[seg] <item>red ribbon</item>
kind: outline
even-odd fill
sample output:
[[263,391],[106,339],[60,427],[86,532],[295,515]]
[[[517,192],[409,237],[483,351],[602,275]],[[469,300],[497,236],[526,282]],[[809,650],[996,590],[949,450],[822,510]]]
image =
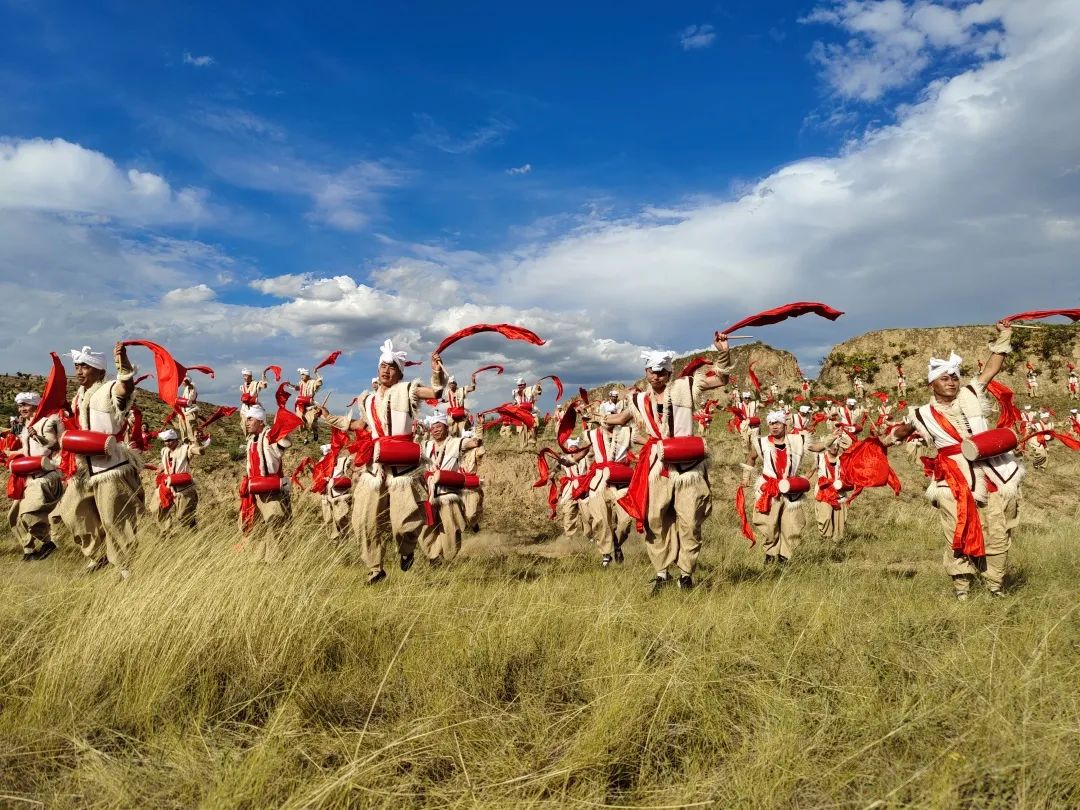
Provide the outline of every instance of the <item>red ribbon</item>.
[[745,494],[743,485],[739,485],[736,490],[735,497],[735,506],[736,512],[740,520],[740,529],[744,537],[750,541],[750,547],[756,546],[756,538],[753,532],[747,515]]
[[772,325],[793,317],[797,317],[807,314],[816,314],[833,322],[844,313],[824,304],[813,302],[795,302],[758,313],[740,320],[723,330],[722,334],[731,334],[742,327]]
[[442,353],[453,344],[464,338],[475,334],[487,332],[495,332],[511,340],[525,341],[534,345],[544,345],[545,341],[533,332],[523,327],[510,324],[500,323],[502,324],[476,324],[462,329],[444,338],[437,348],[436,353]]
[[338,359],[342,354],[342,350],[337,350],[332,352],[323,360],[315,366],[314,371],[316,372],[322,368],[328,366],[335,364]]
[[1080,309],[1050,309],[1052,310],[1031,311],[1023,312],[1007,316],[1001,320],[1006,324],[1010,325],[1016,321],[1042,320],[1049,317],[1062,316],[1067,318],[1073,322],[1080,320]]

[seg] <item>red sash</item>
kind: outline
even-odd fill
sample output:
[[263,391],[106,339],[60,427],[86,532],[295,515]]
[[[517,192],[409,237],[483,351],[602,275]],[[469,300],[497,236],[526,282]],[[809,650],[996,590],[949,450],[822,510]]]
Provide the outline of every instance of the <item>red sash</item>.
[[779,479],[786,476],[788,459],[786,448],[782,450],[778,449],[770,442],[773,452],[773,467],[778,476],[775,478],[763,475],[764,480],[759,497],[755,504],[755,511],[766,515],[771,509],[772,501],[780,495],[779,488]]
[[257,435],[249,447],[248,456],[248,466],[249,474],[244,476],[241,481],[239,493],[241,499],[240,512],[243,533],[247,533],[254,526],[256,511],[256,504],[254,495],[249,492],[249,484],[251,473],[263,475],[258,447],[259,439]]
[[945,481],[951,492],[956,503],[957,522],[952,541],[952,550],[958,555],[977,557],[985,556],[985,547],[984,536],[977,509],[977,505],[970,487],[960,467],[952,457],[960,453],[962,438],[957,430],[946,417],[930,405],[931,413],[939,425],[957,443],[947,448],[939,449],[933,464],[933,476],[936,481]]

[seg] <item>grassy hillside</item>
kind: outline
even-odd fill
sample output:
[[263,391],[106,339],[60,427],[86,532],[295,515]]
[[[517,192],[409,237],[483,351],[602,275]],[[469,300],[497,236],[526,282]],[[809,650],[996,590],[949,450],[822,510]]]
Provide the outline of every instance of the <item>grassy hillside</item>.
[[133,578],[122,585],[109,570],[89,577],[68,541],[46,562],[23,564],[13,542],[0,555],[0,791],[10,806],[89,807],[276,807],[435,806],[1068,807],[1080,804],[1080,607],[1075,596],[1080,567],[1074,482],[1080,458],[1053,446],[1050,470],[1029,475],[1005,601],[953,602],[940,563],[943,545],[936,517],[921,497],[923,476],[903,453],[893,453],[905,492],[867,492],[852,507],[850,536],[841,544],[822,543],[809,525],[794,564],[780,576],[762,574],[761,555],[738,534],[731,504],[741,451],[719,424],[712,435],[714,515],[708,520],[697,591],[646,596],[650,571],[640,538],[631,539],[625,566],[601,571],[594,548],[562,537],[547,518],[541,490],[531,490],[532,461],[494,440],[484,469],[489,509],[482,534],[469,536],[463,559],[446,569],[391,570],[385,586],[367,589],[355,548],[333,551],[319,534],[315,499],[299,494],[288,558],[274,567],[254,566],[235,546],[235,469],[199,470],[202,529],[164,541],[147,519]]

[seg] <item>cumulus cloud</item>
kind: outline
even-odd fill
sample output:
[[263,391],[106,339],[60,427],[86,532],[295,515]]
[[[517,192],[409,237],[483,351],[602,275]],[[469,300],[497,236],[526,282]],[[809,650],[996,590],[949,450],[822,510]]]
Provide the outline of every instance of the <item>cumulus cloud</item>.
[[171,289],[162,298],[162,304],[166,306],[187,306],[205,303],[214,299],[217,295],[207,284],[199,284],[191,287]]
[[184,52],[183,57],[183,64],[199,67],[208,67],[215,64],[215,59],[209,55],[193,55],[189,52]]
[[712,45],[716,36],[714,26],[707,23],[697,25],[691,25],[685,28],[680,34],[680,44],[683,50],[693,50],[706,48]]
[[520,166],[507,169],[506,173],[510,175],[523,175],[531,173],[532,167],[530,163],[526,163]]
[[174,189],[162,176],[132,168],[125,170],[101,153],[61,139],[35,139],[0,139],[0,208],[103,215],[128,221],[165,223],[199,220],[204,214],[205,192],[192,188]]

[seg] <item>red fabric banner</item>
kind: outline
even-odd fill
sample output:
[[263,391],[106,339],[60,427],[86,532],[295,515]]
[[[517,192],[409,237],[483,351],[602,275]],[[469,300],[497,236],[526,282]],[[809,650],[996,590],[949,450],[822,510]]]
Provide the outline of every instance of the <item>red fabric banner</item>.
[[1015,395],[1013,391],[998,380],[993,380],[987,386],[987,391],[997,400],[999,407],[999,416],[996,428],[1011,428],[1021,420],[1021,413],[1015,404]]
[[844,313],[822,303],[812,302],[795,302],[758,313],[740,320],[723,330],[722,334],[731,334],[742,327],[771,325],[778,323],[790,318],[813,313],[832,321],[834,321]]
[[476,324],[462,329],[444,338],[435,351],[440,354],[452,345],[462,339],[479,333],[490,332],[496,332],[511,340],[520,340],[536,345],[544,345],[545,341],[533,332],[523,327],[504,323],[499,324]]
[[755,390],[760,392],[761,388],[761,383],[757,376],[753,370],[754,361],[751,361],[748,366],[748,377],[751,384]]
[[747,515],[746,502],[744,487],[741,484],[737,486],[735,497],[735,509],[740,521],[740,530],[744,537],[750,541],[750,547],[756,546],[756,539]]
[[328,366],[335,364],[338,359],[342,354],[342,350],[335,350],[328,355],[325,359],[315,366],[314,371],[316,372],[322,368]]
[[265,377],[267,372],[272,372],[276,382],[280,382],[282,375],[282,367],[275,365],[270,365],[264,369],[263,373],[263,377]]
[[41,419],[63,411],[67,404],[67,381],[65,369],[59,357],[54,352],[50,352],[52,359],[52,365],[43,390],[41,401],[38,405],[31,419],[30,424],[34,424]]
[[549,379],[553,381],[556,387],[556,394],[555,401],[557,402],[562,398],[564,391],[562,381],[558,376],[552,375],[548,375],[537,381],[537,385],[544,380]]
[[187,374],[187,368],[176,361],[165,348],[153,342],[142,340],[127,340],[122,342],[122,346],[139,346],[149,349],[154,356],[158,382],[158,395],[161,400],[171,407],[175,407],[180,383]]
[[303,419],[287,409],[287,403],[290,395],[285,389],[288,383],[281,383],[275,395],[275,399],[278,406],[278,410],[267,440],[274,444],[285,438],[292,432],[304,424]]
[[1010,325],[1016,321],[1040,320],[1051,317],[1060,316],[1068,318],[1072,322],[1080,321],[1080,309],[1053,309],[1049,310],[1033,311],[1022,312],[1007,316],[1001,321]]

